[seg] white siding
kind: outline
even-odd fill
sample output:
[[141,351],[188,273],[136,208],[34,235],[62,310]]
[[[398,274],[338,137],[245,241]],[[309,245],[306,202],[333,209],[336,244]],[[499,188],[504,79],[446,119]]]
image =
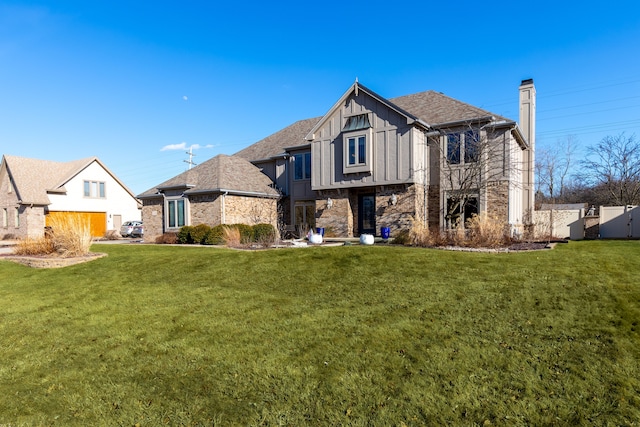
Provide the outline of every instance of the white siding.
[[[105,212],[107,220],[107,230],[113,229],[113,215],[122,215],[122,221],[141,220],[141,211],[138,207],[137,200],[126,191],[99,163],[93,162],[65,184],[66,194],[48,194],[51,203],[48,207],[49,211]],[[105,182],[105,198],[84,197],[84,181]]]

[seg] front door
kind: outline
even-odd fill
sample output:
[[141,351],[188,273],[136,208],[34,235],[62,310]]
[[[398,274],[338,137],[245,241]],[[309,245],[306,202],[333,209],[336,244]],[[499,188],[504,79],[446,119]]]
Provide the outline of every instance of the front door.
[[375,194],[360,194],[358,202],[358,224],[359,234],[371,234],[375,235],[376,226],[375,221],[376,210],[375,207]]

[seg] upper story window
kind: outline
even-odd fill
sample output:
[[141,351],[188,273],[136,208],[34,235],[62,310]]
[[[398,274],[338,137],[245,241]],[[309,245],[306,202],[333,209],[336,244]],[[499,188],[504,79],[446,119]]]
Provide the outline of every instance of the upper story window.
[[452,133],[447,135],[447,161],[451,164],[460,164],[460,154],[461,150],[460,137],[460,133]]
[[343,154],[344,158],[343,169],[344,174],[350,173],[371,172],[372,159],[372,131],[371,122],[369,118],[369,113],[356,115],[347,117],[343,129],[343,145],[344,149]]
[[305,180],[311,178],[311,153],[304,153],[300,154],[294,154],[294,180]]
[[348,152],[348,165],[361,165],[366,164],[366,153],[367,149],[366,144],[366,135],[358,135],[360,136],[351,137],[347,138]]
[[470,130],[468,131],[451,133],[447,134],[447,161],[451,164],[460,164],[463,158],[465,163],[477,162],[480,153],[479,140],[479,134],[477,130]]
[[105,182],[93,181],[84,181],[84,197],[95,198],[106,198],[105,187]]
[[187,202],[185,198],[178,198],[174,199],[167,199],[165,207],[167,215],[165,215],[167,228],[178,228],[187,225]]
[[469,130],[464,133],[465,143],[464,149],[465,153],[464,154],[465,163],[476,162],[478,161],[479,151],[480,151],[479,142],[479,133],[474,130]]

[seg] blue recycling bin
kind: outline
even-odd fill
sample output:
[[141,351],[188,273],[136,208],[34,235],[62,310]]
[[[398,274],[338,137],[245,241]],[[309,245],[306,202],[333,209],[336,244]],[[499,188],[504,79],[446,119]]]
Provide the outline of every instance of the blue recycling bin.
[[390,235],[390,228],[388,227],[381,227],[381,237],[386,240],[387,239],[389,239]]
[[317,232],[317,234],[319,234],[324,237],[325,232],[325,228],[321,227],[317,227],[319,228],[316,228]]

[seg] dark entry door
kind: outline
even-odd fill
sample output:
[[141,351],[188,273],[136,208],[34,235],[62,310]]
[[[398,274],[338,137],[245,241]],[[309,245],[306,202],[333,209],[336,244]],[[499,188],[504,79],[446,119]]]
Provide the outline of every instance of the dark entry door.
[[359,234],[375,234],[376,227],[375,220],[376,209],[375,208],[375,194],[362,194],[359,196],[358,213],[358,224]]

